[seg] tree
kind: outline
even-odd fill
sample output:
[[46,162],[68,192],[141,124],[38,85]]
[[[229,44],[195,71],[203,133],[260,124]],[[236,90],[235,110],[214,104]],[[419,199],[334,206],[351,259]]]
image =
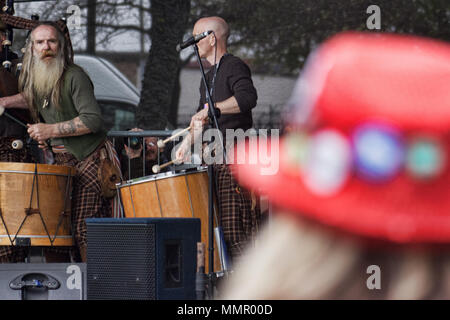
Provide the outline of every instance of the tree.
[[151,10],[152,18],[152,25],[150,33],[152,44],[145,69],[140,103],[136,114],[137,118],[138,126],[148,129],[164,129],[169,123],[169,116],[171,116],[172,125],[176,125],[176,113],[178,108],[179,88],[179,77],[180,67],[179,54],[176,50],[176,44],[180,42],[187,27],[190,5],[190,0],[152,0]]
[[94,0],[88,0],[87,3],[87,40],[86,53],[90,54],[95,55],[96,49],[96,1]]
[[[192,0],[191,23],[199,17],[207,15],[221,15],[230,25],[233,35],[230,41],[230,50],[238,52],[245,57],[251,60],[253,71],[274,74],[297,75],[309,53],[319,44],[336,33],[348,30],[369,31],[366,26],[367,9],[375,1],[367,0],[285,0],[281,1],[273,0],[229,0],[225,1],[197,0]],[[413,34],[435,38],[448,41],[450,37],[450,27],[448,21],[450,17],[450,3],[446,0],[377,0],[375,3],[380,7],[382,20],[381,30],[374,30],[378,32],[391,32]]]

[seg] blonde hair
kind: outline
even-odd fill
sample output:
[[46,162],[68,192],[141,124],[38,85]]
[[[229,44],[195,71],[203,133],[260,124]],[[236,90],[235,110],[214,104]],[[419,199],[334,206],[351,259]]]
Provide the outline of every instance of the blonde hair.
[[[288,300],[293,299],[426,299],[440,297],[449,298],[450,268],[448,249],[444,252],[430,252],[428,248],[412,247],[386,247],[368,248],[367,244],[355,238],[344,236],[318,224],[287,215],[277,214],[260,234],[257,247],[250,249],[237,263],[235,271],[221,289],[221,299],[254,299],[259,300],[272,299]],[[372,265],[380,266],[381,288],[369,288],[368,283],[371,274],[367,268]]]

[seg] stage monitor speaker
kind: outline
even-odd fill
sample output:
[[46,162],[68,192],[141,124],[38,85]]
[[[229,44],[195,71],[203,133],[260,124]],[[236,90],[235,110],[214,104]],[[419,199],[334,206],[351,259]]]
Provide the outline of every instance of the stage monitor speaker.
[[181,299],[195,299],[195,287],[197,243],[200,242],[200,219],[192,218],[95,218],[86,220],[87,230],[87,300],[158,300]]
[[86,264],[82,263],[5,263],[0,265],[0,300],[86,300]]

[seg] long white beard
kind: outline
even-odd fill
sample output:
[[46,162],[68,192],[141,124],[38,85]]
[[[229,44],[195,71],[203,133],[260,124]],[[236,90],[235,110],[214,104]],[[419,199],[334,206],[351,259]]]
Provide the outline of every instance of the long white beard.
[[42,60],[40,57],[35,56],[34,62],[33,62],[31,75],[32,79],[33,86],[35,93],[41,97],[50,98],[52,91],[56,86],[57,82],[61,76],[63,71],[63,64],[61,63],[61,59],[57,56],[47,61]]

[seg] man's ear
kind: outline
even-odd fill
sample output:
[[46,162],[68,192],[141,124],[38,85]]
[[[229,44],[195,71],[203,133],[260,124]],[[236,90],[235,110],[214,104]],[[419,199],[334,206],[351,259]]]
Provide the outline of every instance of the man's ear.
[[215,45],[217,40],[216,39],[215,35],[212,32],[209,36],[208,34],[210,46],[214,46]]

